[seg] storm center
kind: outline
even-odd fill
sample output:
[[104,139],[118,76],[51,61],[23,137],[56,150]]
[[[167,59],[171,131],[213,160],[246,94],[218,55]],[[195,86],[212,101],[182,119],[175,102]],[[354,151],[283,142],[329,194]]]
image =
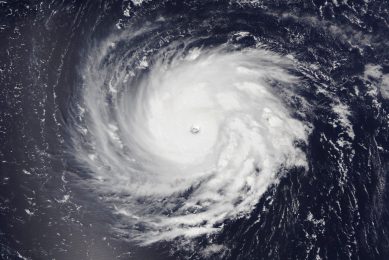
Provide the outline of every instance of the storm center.
[[193,125],[192,127],[191,125],[190,132],[195,135],[199,133],[200,131],[200,127],[198,126]]

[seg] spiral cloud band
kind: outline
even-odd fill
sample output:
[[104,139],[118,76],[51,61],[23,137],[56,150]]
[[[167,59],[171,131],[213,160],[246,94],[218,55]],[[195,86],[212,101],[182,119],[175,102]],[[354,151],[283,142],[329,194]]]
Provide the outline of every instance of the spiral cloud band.
[[268,50],[263,46],[239,48],[227,42],[217,46],[205,47],[188,39],[174,39],[156,49],[146,45],[137,49],[126,44],[140,39],[149,32],[145,29],[112,37],[92,48],[82,74],[83,79],[82,104],[77,106],[78,116],[73,138],[76,148],[76,156],[91,170],[93,178],[87,183],[132,228],[131,237],[145,244],[182,237],[194,237],[215,232],[223,227],[223,221],[244,216],[249,213],[269,186],[276,183],[280,172],[293,167],[307,167],[305,153],[295,144],[307,141],[308,127],[302,122],[293,117],[293,112],[284,101],[285,93],[292,92],[299,84],[299,78],[293,75],[293,64],[291,60]]
[[344,1],[240,0],[103,0],[43,1],[2,0],[0,4],[0,44],[0,182],[0,259],[186,260],[389,259],[389,0]]

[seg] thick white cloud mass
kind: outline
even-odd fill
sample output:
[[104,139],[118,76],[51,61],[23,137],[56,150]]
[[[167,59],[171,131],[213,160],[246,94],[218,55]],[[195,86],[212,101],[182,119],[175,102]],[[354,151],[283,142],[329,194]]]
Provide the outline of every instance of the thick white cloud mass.
[[223,220],[236,218],[249,213],[269,186],[277,181],[279,170],[297,166],[307,167],[304,153],[294,145],[296,141],[307,141],[307,128],[304,123],[294,119],[272,85],[277,82],[283,86],[298,85],[298,78],[287,72],[291,65],[287,59],[272,52],[261,49],[248,49],[237,51],[229,51],[225,48],[202,49],[194,48],[189,52],[172,55],[166,50],[140,60],[135,71],[122,70],[122,64],[110,64],[106,67],[104,58],[115,45],[107,45],[93,51],[83,72],[84,81],[83,106],[79,106],[81,122],[78,131],[74,131],[74,142],[76,146],[76,156],[88,166],[95,178],[88,183],[116,213],[121,215],[129,227],[139,227],[138,231],[129,232],[133,238],[147,244],[155,241],[172,239],[179,236],[190,237],[211,233],[221,229]]

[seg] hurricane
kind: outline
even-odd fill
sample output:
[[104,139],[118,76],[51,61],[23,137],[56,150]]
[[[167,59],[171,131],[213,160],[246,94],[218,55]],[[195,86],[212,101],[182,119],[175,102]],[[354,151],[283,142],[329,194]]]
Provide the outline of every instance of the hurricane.
[[180,39],[169,42],[157,49],[136,49],[137,52],[148,53],[139,60],[131,62],[132,49],[118,46],[129,45],[143,34],[149,34],[159,28],[155,27],[125,33],[91,50],[91,55],[82,71],[83,83],[83,108],[78,104],[78,109],[82,114],[77,113],[73,138],[76,144],[82,137],[89,141],[76,148],[76,155],[93,170],[91,186],[100,192],[111,194],[103,197],[109,203],[114,203],[115,210],[127,218],[129,223],[141,223],[146,229],[137,237],[147,243],[161,239],[170,239],[180,236],[192,237],[217,231],[224,219],[237,217],[249,213],[268,186],[276,182],[278,172],[293,167],[307,167],[305,155],[295,142],[306,143],[308,128],[306,124],[293,117],[293,111],[282,99],[283,88],[292,92],[294,88],[298,88],[299,78],[290,72],[293,68],[292,61],[260,46],[238,49],[227,42],[211,48],[194,43],[192,39]]
[[384,1],[314,1],[303,3],[292,1],[176,1],[172,0],[120,1],[80,1],[69,2],[0,1],[4,14],[0,24],[4,54],[0,54],[0,82],[3,87],[0,103],[0,258],[9,259],[287,259],[387,259],[389,255],[387,188],[389,153],[389,93],[388,4]]

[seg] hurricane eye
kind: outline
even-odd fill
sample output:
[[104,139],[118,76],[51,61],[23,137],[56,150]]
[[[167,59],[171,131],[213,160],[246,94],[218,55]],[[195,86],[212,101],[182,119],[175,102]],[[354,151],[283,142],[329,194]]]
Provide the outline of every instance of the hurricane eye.
[[200,127],[196,125],[192,125],[190,128],[190,132],[195,135],[200,133]]

